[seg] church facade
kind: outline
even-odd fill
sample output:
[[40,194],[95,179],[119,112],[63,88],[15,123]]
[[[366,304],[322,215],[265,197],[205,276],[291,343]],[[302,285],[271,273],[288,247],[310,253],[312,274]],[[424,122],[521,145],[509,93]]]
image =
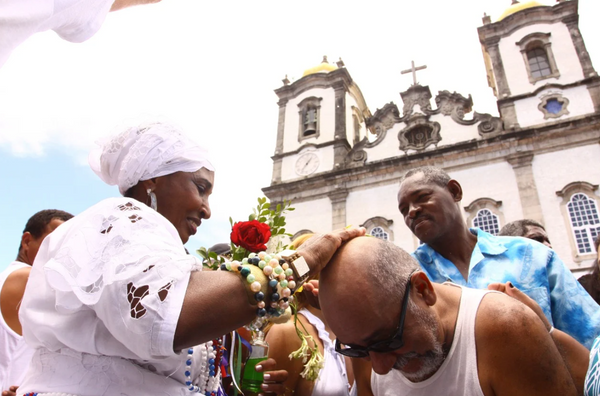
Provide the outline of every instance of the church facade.
[[488,82],[497,97],[499,117],[474,111],[472,97],[441,90],[434,98],[429,88],[416,83],[401,94],[403,105],[399,107],[391,102],[372,113],[367,106],[360,90],[341,61],[334,65],[326,62],[306,72],[302,78],[292,83],[287,80],[275,91],[279,98],[279,117],[271,185],[262,190],[273,203],[291,199],[296,210],[287,216],[287,231],[297,236],[310,232],[327,232],[350,224],[364,226],[371,235],[389,240],[412,253],[420,243],[406,226],[398,210],[397,195],[400,178],[410,169],[428,164],[442,168],[462,184],[464,219],[470,225],[496,234],[506,222],[527,218],[536,220],[544,224],[554,248],[563,261],[575,272],[587,272],[596,256],[592,241],[600,232],[600,190],[600,79],[593,67],[578,26],[577,0],[564,0],[551,7],[534,2],[515,3],[494,23],[486,16],[478,31],[487,70]]

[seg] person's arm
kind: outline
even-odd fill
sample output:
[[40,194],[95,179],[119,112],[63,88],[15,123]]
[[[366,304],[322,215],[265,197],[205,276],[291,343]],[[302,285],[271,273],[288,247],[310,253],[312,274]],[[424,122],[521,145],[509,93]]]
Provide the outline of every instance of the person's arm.
[[13,272],[8,276],[4,284],[0,293],[0,303],[2,316],[7,325],[18,334],[22,336],[22,328],[19,320],[18,313],[21,301],[23,297],[31,269],[30,267],[24,267]]
[[[252,295],[248,291],[248,286],[243,283],[240,275],[224,271],[192,272],[186,292],[176,328],[173,346],[174,350],[179,350],[205,342],[247,324],[256,316],[257,306],[252,304]],[[352,228],[339,230],[328,234],[314,236],[297,251],[306,261],[312,277],[322,270],[342,244],[351,239],[365,234],[365,228]],[[268,301],[268,295],[265,291],[265,300]]]
[[581,285],[557,255],[554,251],[550,251],[546,268],[547,272],[550,296],[552,320],[555,327],[570,335],[587,348],[591,348],[593,341],[600,333],[600,307]]
[[354,386],[356,387],[358,396],[373,396],[373,392],[371,387],[371,383],[372,367],[370,361],[360,358],[353,358],[351,359],[355,382]]
[[[589,363],[589,350],[572,337],[560,330],[554,328],[551,335],[570,373],[576,387],[579,395],[583,394],[585,378]],[[504,284],[494,283],[489,285],[487,289],[500,291],[528,306],[541,320],[548,331],[552,328],[542,310],[536,302],[517,288],[513,286],[509,281]]]
[[570,374],[545,326],[535,313],[524,305],[504,295],[493,293],[485,296],[479,308],[475,328],[479,377],[483,392],[486,396],[576,396],[577,391]]
[[301,347],[301,341],[296,332],[294,325],[293,319],[286,323],[272,326],[266,336],[266,341],[269,345],[269,358],[275,359],[278,363],[278,369],[286,370],[288,373],[288,378],[284,383],[285,391],[284,395],[288,396],[297,395],[298,386],[302,379],[301,374],[304,368],[304,364],[302,359],[290,359],[288,355]]

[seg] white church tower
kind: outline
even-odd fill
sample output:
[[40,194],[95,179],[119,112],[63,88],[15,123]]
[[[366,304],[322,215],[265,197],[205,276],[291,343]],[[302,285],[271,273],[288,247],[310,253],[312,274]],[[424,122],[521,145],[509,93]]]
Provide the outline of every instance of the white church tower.
[[535,1],[520,2],[513,0],[512,5],[492,24],[490,17],[484,17],[483,21],[484,25],[478,29],[488,73],[488,82],[498,99],[498,106],[505,129],[521,128],[589,115],[600,110],[600,83],[593,67],[578,26],[577,1],[559,1],[553,6],[545,6]]

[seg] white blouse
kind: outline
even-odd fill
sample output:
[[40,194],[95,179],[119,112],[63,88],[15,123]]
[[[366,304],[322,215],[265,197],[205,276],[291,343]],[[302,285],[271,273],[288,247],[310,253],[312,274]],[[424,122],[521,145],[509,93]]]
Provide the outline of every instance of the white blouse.
[[[174,334],[191,272],[202,268],[200,260],[186,252],[175,228],[166,218],[138,201],[128,198],[112,198],[103,201],[63,224],[45,239],[41,246],[30,275],[20,312],[25,341],[36,350],[26,378],[19,389],[20,393],[37,392],[62,392],[81,396],[104,395],[177,395],[190,394],[184,384],[187,353],[173,352]],[[204,343],[193,350],[192,378],[196,379],[206,367],[200,360],[201,350],[207,351]]]

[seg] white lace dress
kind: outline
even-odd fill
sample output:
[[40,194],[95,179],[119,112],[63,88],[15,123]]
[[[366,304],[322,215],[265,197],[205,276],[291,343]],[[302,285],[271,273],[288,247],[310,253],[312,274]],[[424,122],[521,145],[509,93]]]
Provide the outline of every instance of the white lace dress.
[[[184,385],[187,353],[173,352],[174,333],[191,272],[202,268],[199,259],[186,253],[177,231],[167,219],[138,201],[127,198],[111,198],[103,201],[67,222],[45,239],[39,251],[29,279],[20,312],[20,317],[26,342],[36,350],[26,378],[19,389],[20,393],[38,392],[42,393],[59,392],[82,396],[113,395],[182,395],[190,393]],[[207,344],[194,348],[191,376],[194,381],[207,372],[206,357]],[[218,374],[212,381],[219,382]]]

